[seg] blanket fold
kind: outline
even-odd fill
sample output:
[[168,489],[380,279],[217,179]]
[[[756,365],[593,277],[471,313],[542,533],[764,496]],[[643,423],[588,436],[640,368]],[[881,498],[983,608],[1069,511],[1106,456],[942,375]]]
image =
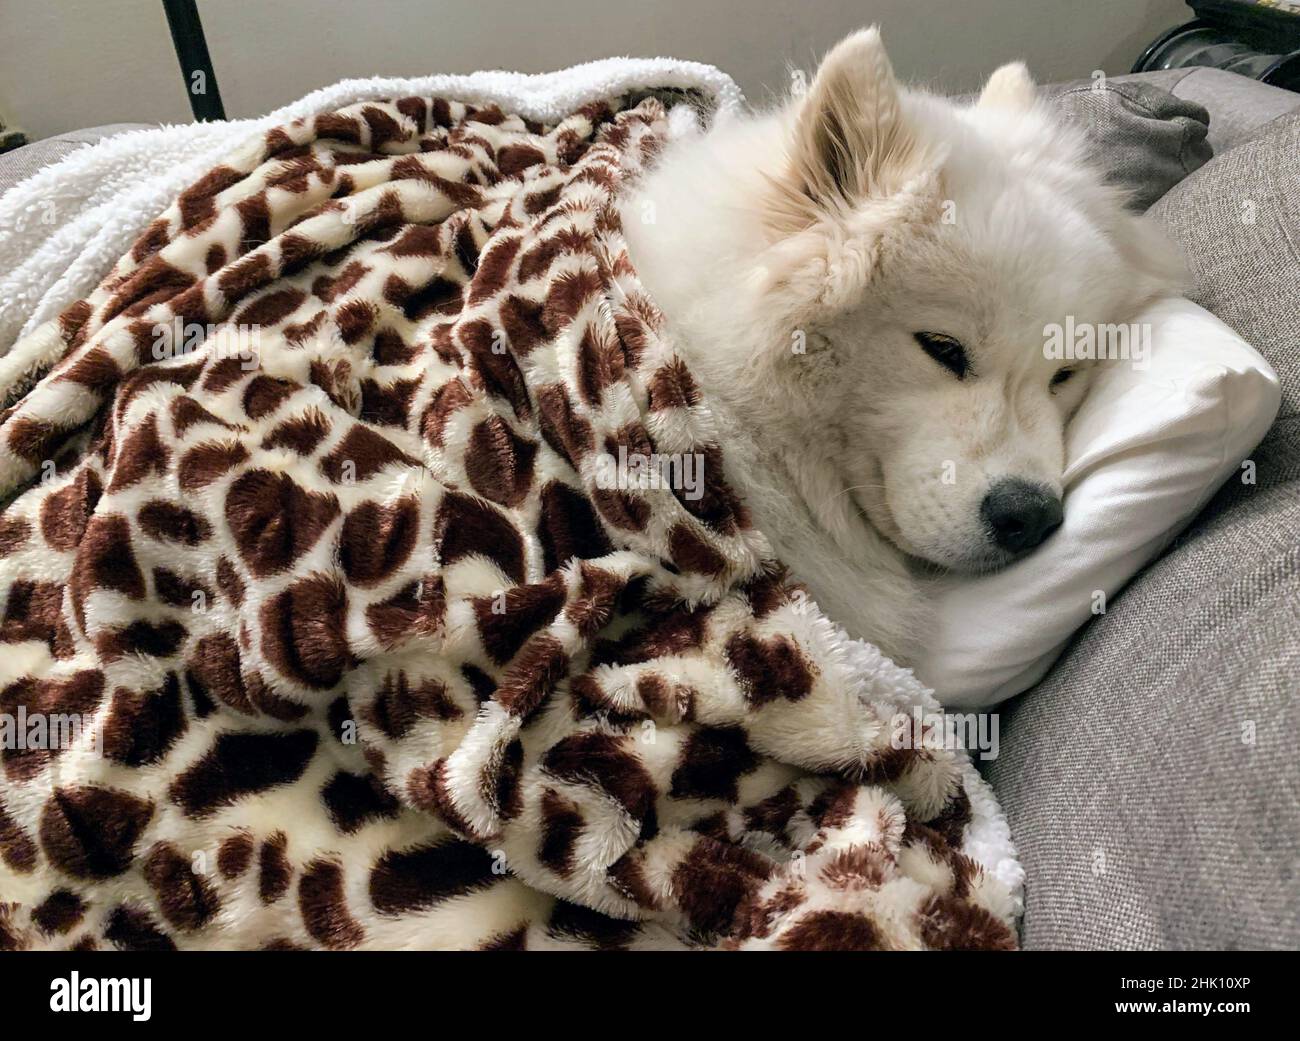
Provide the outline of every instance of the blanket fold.
[[[91,294],[21,340],[0,363],[0,592],[0,713],[15,726],[0,755],[0,947],[561,947],[918,948],[1014,946],[1015,894],[974,848],[971,807],[989,799],[963,755],[936,746],[910,709],[935,703],[907,672],[849,642],[781,568],[729,482],[707,404],[626,254],[615,200],[667,140],[671,97],[624,91],[544,123],[488,105],[421,96],[362,102],[264,131],[181,193]],[[657,479],[689,464],[698,482]]]

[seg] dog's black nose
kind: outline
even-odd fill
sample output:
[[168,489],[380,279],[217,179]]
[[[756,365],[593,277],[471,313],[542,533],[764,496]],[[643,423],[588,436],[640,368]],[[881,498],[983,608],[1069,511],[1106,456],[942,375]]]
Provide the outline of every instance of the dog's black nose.
[[981,506],[981,516],[990,531],[992,540],[1000,547],[1011,552],[1021,552],[1037,546],[1062,523],[1063,513],[1061,500],[1044,487],[1019,479],[1004,479],[997,482],[986,495]]

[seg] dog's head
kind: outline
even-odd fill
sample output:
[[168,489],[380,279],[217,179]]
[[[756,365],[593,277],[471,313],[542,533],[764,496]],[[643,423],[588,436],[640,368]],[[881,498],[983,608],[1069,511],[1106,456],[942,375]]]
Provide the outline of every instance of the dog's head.
[[1113,327],[1173,284],[1178,268],[1169,250],[1085,161],[1082,135],[1059,125],[1039,105],[1023,64],[997,70],[975,103],[964,104],[900,88],[875,29],[850,36],[829,54],[790,118],[788,162],[766,198],[771,244],[759,262],[760,307],[796,344],[780,365],[826,439],[822,453],[863,515],[904,552],[949,569],[981,570],[1000,566],[1037,545],[1061,522],[1065,424],[1086,393],[1095,361],[1070,359],[1049,348],[1049,330]]

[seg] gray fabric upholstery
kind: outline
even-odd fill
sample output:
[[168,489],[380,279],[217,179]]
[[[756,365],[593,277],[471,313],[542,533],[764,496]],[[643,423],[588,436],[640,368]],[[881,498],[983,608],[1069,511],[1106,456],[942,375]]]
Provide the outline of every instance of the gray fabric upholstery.
[[1095,161],[1106,171],[1107,177],[1127,190],[1135,208],[1144,210],[1211,157],[1211,152],[1206,140],[1209,115],[1200,104],[1180,99],[1147,78],[1116,77],[1095,83],[1091,81],[1044,87],[1045,93],[1066,117],[1081,124],[1087,132]]
[[0,154],[0,194],[44,168],[60,160],[77,149],[123,132],[145,128],[150,124],[123,123],[83,129],[40,140],[6,153]]
[[[1142,75],[1183,99],[1203,105],[1211,114],[1208,141],[1215,155],[1221,155],[1274,119],[1300,108],[1300,94],[1269,85],[1225,70],[1201,67]],[[1177,80],[1171,86],[1154,77],[1176,76]]]
[[1254,135],[1175,188],[1152,209],[1151,215],[1163,224],[1183,250],[1193,281],[1188,295],[1228,323],[1263,354],[1281,375],[1283,384],[1282,418],[1294,416],[1300,403],[1300,168],[1300,111],[1262,126]]
[[1122,88],[1127,84],[1143,84],[1166,91],[1185,101],[1202,106],[1210,115],[1206,140],[1213,154],[1221,155],[1265,124],[1300,107],[1300,94],[1269,85],[1235,73],[1208,67],[1189,67],[1109,77],[1109,84]]
[[[1192,296],[1233,326],[1273,362],[1284,382],[1283,415],[1254,454],[1257,484],[1231,480],[1166,555],[1149,567],[1084,630],[1043,683],[1003,709],[1000,756],[988,770],[1022,855],[1029,883],[1022,941],[1028,948],[1300,948],[1300,813],[1300,759],[1293,747],[1300,720],[1300,421],[1295,411],[1300,389],[1300,183],[1300,114],[1279,119],[1175,188],[1151,210],[1183,246],[1197,282]],[[1253,224],[1240,219],[1246,201],[1256,204]]]
[[[1213,155],[1221,155],[1269,122],[1300,107],[1300,94],[1269,85],[1235,73],[1208,67],[1191,67],[1109,77],[1107,85],[1126,91],[1132,83],[1169,92],[1178,98],[1202,107],[1209,115],[1207,143]],[[1075,82],[1055,89],[1061,90],[1085,85]]]

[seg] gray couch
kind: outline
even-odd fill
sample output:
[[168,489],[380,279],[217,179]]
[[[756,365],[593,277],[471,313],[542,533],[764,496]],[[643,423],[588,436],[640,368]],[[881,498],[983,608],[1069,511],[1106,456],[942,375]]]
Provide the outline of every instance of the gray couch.
[[[1028,948],[1187,948],[1300,947],[1300,763],[1289,737],[1300,730],[1300,289],[1300,97],[1217,70],[1197,69],[1113,78],[1098,92],[1090,82],[1051,88],[1057,103],[1090,128],[1100,160],[1183,246],[1196,281],[1191,296],[1234,327],[1272,362],[1283,380],[1282,414],[1255,454],[1257,484],[1230,482],[1170,549],[1078,634],[1063,658],[1035,689],[1004,706],[1000,755],[986,771],[1008,814],[1029,877],[1022,943]],[[0,156],[0,191],[70,150],[126,126],[79,132]]]

